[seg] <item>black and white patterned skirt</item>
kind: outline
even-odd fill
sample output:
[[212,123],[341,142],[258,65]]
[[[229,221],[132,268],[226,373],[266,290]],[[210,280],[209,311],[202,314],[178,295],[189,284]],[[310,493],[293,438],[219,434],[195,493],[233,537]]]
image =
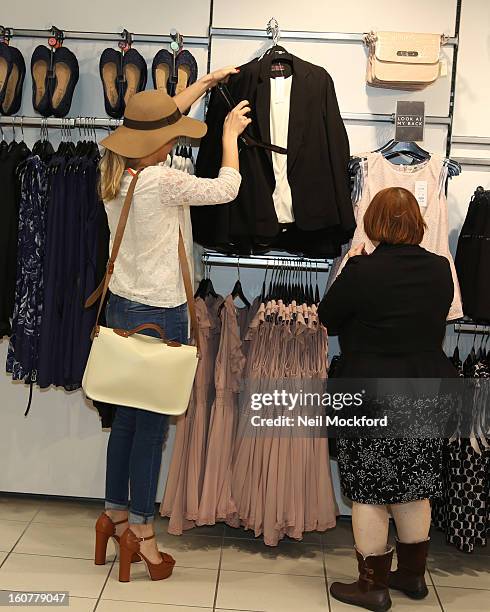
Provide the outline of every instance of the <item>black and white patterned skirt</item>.
[[339,438],[336,443],[342,490],[345,496],[355,502],[367,504],[390,504],[403,503],[440,496],[442,487],[442,440],[430,438],[391,439],[377,438]]

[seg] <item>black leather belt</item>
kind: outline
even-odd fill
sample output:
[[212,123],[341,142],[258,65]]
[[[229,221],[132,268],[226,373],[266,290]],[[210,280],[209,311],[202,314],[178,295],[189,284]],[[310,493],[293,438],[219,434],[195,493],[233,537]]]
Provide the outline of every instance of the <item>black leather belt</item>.
[[[287,155],[287,149],[270,143],[265,143],[257,140],[249,134],[246,128],[240,137],[242,143],[249,147],[258,147],[277,153]],[[237,105],[225,83],[218,83],[217,88],[222,97],[231,111]]]

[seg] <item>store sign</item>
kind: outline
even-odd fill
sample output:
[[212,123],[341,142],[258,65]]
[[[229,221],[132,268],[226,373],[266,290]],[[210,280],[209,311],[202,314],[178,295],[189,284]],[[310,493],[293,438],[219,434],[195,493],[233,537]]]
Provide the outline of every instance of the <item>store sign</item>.
[[423,141],[424,137],[425,111],[425,102],[403,101],[397,101],[395,121],[396,128],[395,135],[395,141],[402,142]]

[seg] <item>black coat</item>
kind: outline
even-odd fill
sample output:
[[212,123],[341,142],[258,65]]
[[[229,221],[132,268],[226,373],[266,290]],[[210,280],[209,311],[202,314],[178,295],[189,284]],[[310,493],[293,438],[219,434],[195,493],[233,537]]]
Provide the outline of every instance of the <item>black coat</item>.
[[[324,229],[330,238],[333,232],[338,244],[346,242],[352,235],[355,225],[351,201],[348,171],[349,145],[345,127],[341,118],[332,79],[325,69],[292,56],[293,79],[291,93],[287,151],[288,180],[291,188],[295,225],[300,232],[317,232]],[[240,171],[243,178],[238,197],[230,205],[213,207],[193,207],[192,215],[194,239],[205,246],[222,246],[236,243],[245,249],[263,244],[280,233],[280,228],[272,199],[275,183],[271,153],[263,148],[245,147],[240,150]],[[262,60],[255,59],[240,67],[240,73],[231,77],[228,88],[236,102],[246,99],[250,102],[252,123],[249,132],[259,141],[270,143],[270,78],[272,57],[266,55]],[[208,133],[202,140],[197,161],[197,175],[214,179],[218,174],[222,155],[222,127],[228,108],[217,91],[212,91],[206,118]],[[308,234],[300,240],[308,241]]]
[[447,316],[453,297],[454,287],[448,260],[444,257],[433,254],[416,245],[396,245],[380,244],[370,256],[355,256],[350,259],[319,305],[319,319],[327,328],[329,335],[339,335],[342,357],[337,376],[374,377],[453,377],[456,372],[442,350]]

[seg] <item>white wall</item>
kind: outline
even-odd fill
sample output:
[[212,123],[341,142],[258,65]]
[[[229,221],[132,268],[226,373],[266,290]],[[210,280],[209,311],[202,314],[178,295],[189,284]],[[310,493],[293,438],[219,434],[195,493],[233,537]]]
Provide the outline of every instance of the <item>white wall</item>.
[[[104,463],[107,432],[102,432],[96,413],[77,391],[69,395],[62,390],[34,391],[33,406],[28,419],[23,417],[28,393],[24,385],[14,384],[5,374],[0,374],[0,490],[94,497],[104,497]],[[215,0],[213,25],[217,27],[254,28],[262,30],[273,15],[283,30],[361,32],[376,29],[454,33],[456,0],[413,0],[408,8],[395,9],[391,0],[352,0],[348,3],[311,1],[307,10],[296,1],[282,0],[235,2]],[[118,32],[125,28],[136,33],[165,34],[174,26],[187,36],[206,35],[209,22],[209,1],[191,0],[183,4],[147,0],[135,11],[133,2],[103,3],[48,0],[42,3],[26,1],[0,6],[0,24],[21,28],[46,28],[53,24],[66,29]],[[287,48],[305,59],[324,66],[333,76],[342,112],[370,112],[393,113],[397,99],[426,100],[426,115],[448,115],[450,78],[443,78],[423,92],[409,93],[367,88],[364,81],[367,54],[361,43],[283,41]],[[463,0],[463,8],[454,133],[460,135],[489,135],[488,113],[490,60],[490,3],[486,0]],[[76,53],[80,63],[81,78],[75,94],[71,115],[104,116],[101,84],[98,75],[98,57],[108,43],[77,42],[67,41],[66,45]],[[472,192],[479,183],[489,188],[488,171],[467,167],[462,177],[454,180],[449,193],[451,240],[454,246]],[[211,66],[245,63],[264,49],[265,40],[215,38],[212,45]],[[370,151],[392,137],[393,129],[389,124],[351,123],[347,124],[352,152]],[[440,153],[445,152],[446,126],[427,126],[424,147]],[[215,268],[212,273],[216,289],[225,292],[235,283],[236,270]],[[261,286],[263,272],[242,270],[241,277],[247,295],[254,296]],[[13,41],[23,52],[28,66],[33,48],[41,41],[20,39]],[[30,76],[25,86],[21,113],[32,116]],[[165,452],[159,489],[161,495],[171,452],[173,428]],[[135,45],[148,60],[148,68],[159,45]],[[190,48],[198,60],[201,75],[206,67],[206,49]],[[24,130],[31,143],[38,135],[38,130]],[[444,49],[451,74],[452,47]],[[0,362],[4,362],[6,344],[5,340],[0,345]],[[475,152],[468,152],[479,157],[487,154],[485,147]],[[202,116],[202,106],[193,110],[194,116]],[[469,153],[454,150],[452,155]]]

